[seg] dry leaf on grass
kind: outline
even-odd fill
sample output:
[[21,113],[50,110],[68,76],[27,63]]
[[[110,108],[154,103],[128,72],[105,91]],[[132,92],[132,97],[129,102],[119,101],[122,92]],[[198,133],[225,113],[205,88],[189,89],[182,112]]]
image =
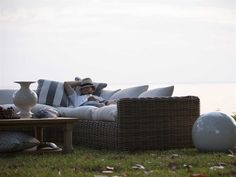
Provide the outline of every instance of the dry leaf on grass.
[[114,167],[108,166],[107,165],[106,169],[109,170],[113,171],[114,169]]
[[219,162],[217,165],[218,166],[226,166],[226,163]]
[[192,165],[183,164],[183,168],[184,167],[189,169],[192,168]]
[[183,167],[187,169],[188,172],[192,172],[192,165],[190,165],[184,164]]
[[131,167],[134,169],[138,169],[143,170],[144,174],[147,175],[153,172],[152,170],[150,171],[146,170],[144,166],[140,164],[135,164],[135,165]]
[[92,158],[93,157],[89,154],[88,153],[85,157],[85,160],[91,160]]
[[152,156],[157,156],[157,154],[152,154],[154,153],[150,154]]
[[144,170],[144,174],[147,175],[148,175],[154,171],[150,170],[152,171],[148,171]]
[[112,174],[114,172],[109,170],[105,170],[103,171],[102,172],[102,173],[107,174]]
[[224,166],[218,165],[220,166],[213,166],[209,168],[211,170],[224,169]]
[[224,169],[224,166],[226,166],[226,163],[219,162],[218,164],[209,168],[211,170]]
[[198,174],[191,174],[190,177],[208,177],[208,176],[200,173]]
[[61,171],[58,171],[58,175],[60,176],[61,175]]
[[144,170],[145,168],[143,165],[139,164],[135,164],[135,165],[131,167],[134,169],[140,169]]
[[179,157],[179,155],[177,154],[172,154],[171,157],[173,159],[177,157]]
[[112,174],[114,169],[114,167],[108,166],[107,165],[106,170],[103,170],[102,173],[107,174]]

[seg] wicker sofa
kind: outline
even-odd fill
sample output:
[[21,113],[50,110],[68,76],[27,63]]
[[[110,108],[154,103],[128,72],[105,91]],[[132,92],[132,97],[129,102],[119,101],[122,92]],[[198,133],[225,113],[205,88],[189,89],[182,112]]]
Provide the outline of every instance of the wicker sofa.
[[192,147],[192,127],[199,114],[199,101],[198,97],[189,96],[185,97],[175,97],[145,98],[121,99],[118,103],[118,116],[116,122],[92,121],[79,120],[78,124],[76,125],[74,135],[79,138],[75,138],[75,143],[92,147],[111,149],[134,150],[159,149],[185,148]]
[[[78,117],[78,123],[74,126],[73,135],[73,144],[80,145],[100,149],[129,150],[142,150],[161,149],[184,148],[193,147],[192,138],[192,127],[196,119],[198,118],[200,110],[200,101],[198,97],[194,96],[186,96],[182,97],[167,97],[145,98],[126,98],[120,99],[117,103],[117,117],[115,121],[88,120],[80,119]],[[58,142],[62,141],[62,129],[58,128],[46,128],[44,132],[45,140],[50,141]],[[0,93],[0,104],[3,104],[2,100]]]

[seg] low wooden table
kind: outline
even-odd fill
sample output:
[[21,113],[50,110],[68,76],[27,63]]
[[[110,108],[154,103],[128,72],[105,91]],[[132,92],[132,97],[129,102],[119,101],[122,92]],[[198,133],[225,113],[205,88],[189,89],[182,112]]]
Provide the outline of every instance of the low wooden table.
[[56,117],[58,118],[30,118],[10,119],[0,119],[0,129],[3,128],[5,129],[15,127],[34,127],[35,129],[35,136],[38,140],[42,142],[43,140],[43,127],[48,127],[53,126],[58,127],[56,126],[61,126],[63,127],[64,139],[63,152],[68,153],[72,151],[73,150],[72,141],[72,136],[73,124],[77,122],[78,120],[78,118],[61,117]]

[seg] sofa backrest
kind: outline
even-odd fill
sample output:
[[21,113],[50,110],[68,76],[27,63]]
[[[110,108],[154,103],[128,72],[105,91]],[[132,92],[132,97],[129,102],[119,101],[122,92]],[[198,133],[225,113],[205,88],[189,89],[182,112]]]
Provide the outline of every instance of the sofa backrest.
[[11,89],[0,89],[0,104],[13,104],[13,100],[12,97],[13,93],[17,90]]

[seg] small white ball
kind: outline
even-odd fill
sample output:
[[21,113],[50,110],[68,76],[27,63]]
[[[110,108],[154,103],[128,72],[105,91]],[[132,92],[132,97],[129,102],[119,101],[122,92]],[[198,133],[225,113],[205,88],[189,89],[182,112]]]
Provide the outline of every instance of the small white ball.
[[234,119],[232,117],[225,114],[221,112],[211,112],[203,114],[202,114],[195,122],[192,129],[192,137],[194,145],[198,150],[203,151],[216,151],[214,152],[222,151],[226,151],[230,149],[233,149],[236,145],[236,123]]

